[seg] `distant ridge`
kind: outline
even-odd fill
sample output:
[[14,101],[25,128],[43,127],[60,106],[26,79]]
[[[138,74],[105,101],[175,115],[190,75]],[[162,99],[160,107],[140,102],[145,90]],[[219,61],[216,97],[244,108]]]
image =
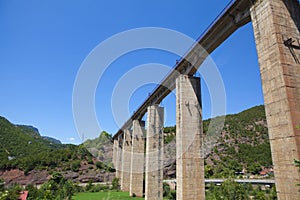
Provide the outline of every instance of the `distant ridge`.
[[41,136],[41,134],[40,134],[38,129],[35,127],[28,125],[15,125],[20,128],[27,134],[36,138],[41,138],[52,143],[57,144],[61,144],[63,143],[59,140],[48,136]]

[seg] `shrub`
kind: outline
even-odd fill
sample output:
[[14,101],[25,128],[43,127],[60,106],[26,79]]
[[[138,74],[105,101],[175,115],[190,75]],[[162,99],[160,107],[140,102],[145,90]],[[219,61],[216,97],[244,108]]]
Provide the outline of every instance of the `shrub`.
[[77,172],[79,171],[80,166],[80,162],[81,161],[77,160],[73,162],[71,166],[72,171]]
[[104,168],[103,164],[99,161],[96,162],[96,167],[99,169],[103,169]]
[[163,185],[163,195],[164,197],[168,197],[170,194],[170,190],[171,192],[169,184],[164,182]]
[[115,177],[115,179],[114,177],[112,181],[112,185],[111,189],[114,190],[119,190],[120,189],[119,184],[119,178]]

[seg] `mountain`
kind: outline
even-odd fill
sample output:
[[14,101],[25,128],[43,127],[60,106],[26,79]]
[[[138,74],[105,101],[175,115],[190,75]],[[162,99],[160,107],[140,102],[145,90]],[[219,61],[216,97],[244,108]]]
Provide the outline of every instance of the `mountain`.
[[42,140],[43,139],[50,142],[50,143],[57,144],[62,144],[60,140],[50,137],[46,136],[42,136]]
[[17,168],[29,173],[29,171],[37,168],[41,169],[49,167],[55,167],[63,165],[64,162],[68,162],[77,157],[87,155],[91,156],[86,149],[83,149],[82,147],[74,145],[66,145],[55,139],[41,136],[38,130],[32,126],[18,125],[13,124],[3,117],[0,117],[0,142],[1,140],[0,149],[0,169],[12,169]]
[[[250,174],[257,174],[264,168],[272,168],[272,163],[270,145],[268,137],[268,132],[264,106],[256,106],[236,114],[232,114],[203,121],[204,145],[205,167],[205,176],[208,178],[224,178],[233,177],[247,171]],[[164,127],[164,174],[165,178],[174,178],[176,174],[176,126]],[[99,137],[93,140],[87,140],[83,145],[102,161],[110,164],[113,150],[113,144],[111,140],[111,135],[105,132],[102,132]],[[220,123],[225,119],[224,124]]]
[[15,125],[18,127],[25,133],[35,138],[35,139],[39,139],[37,138],[43,139],[51,143],[56,144],[62,144],[60,140],[47,136],[41,136],[38,129],[36,127],[25,125]]
[[32,126],[24,125],[15,125],[18,127],[25,133],[31,136],[36,138],[40,137],[40,134],[38,129]]
[[[246,171],[250,174],[257,174],[264,168],[272,168],[272,163],[270,145],[268,137],[268,132],[264,106],[257,106],[238,113],[216,118],[203,121],[204,144],[205,166],[205,176],[208,178],[224,178],[233,177]],[[176,168],[176,164],[175,160],[176,152],[174,149],[176,145],[176,127],[167,127],[165,130],[165,144],[167,144],[164,152],[165,158],[165,176],[170,177],[175,177]],[[223,120],[224,118],[225,120],[223,128],[218,122]]]
[[15,125],[11,123],[6,119],[4,117],[0,117],[0,142],[1,140],[0,149],[0,168],[5,167],[7,163],[11,163],[15,160],[30,156],[39,154],[41,152],[49,151],[52,149],[58,149],[63,147],[63,145],[52,144],[48,141],[43,139],[35,128],[26,126]]
[[[99,137],[95,139],[85,141],[82,145],[61,144],[52,139],[46,139],[41,136],[38,130],[32,126],[16,125],[11,123],[6,119],[0,116],[0,178],[4,178],[6,183],[19,183],[24,184],[33,183],[35,184],[45,182],[50,174],[54,171],[59,171],[70,180],[81,182],[110,180],[113,176],[112,161],[113,147],[112,136],[106,132],[100,133]],[[203,127],[205,146],[205,176],[208,178],[227,177],[236,177],[238,173],[246,171],[251,174],[257,174],[263,167],[272,168],[272,163],[268,133],[267,124],[265,116],[264,106],[257,106],[239,113],[216,118],[203,121]],[[171,178],[176,176],[176,126],[173,127],[165,127],[164,132],[164,162],[165,166],[164,173],[164,178]],[[225,118],[224,126],[220,126],[218,122]]]
[[90,180],[97,182],[112,180],[113,176],[113,169],[112,169],[94,157],[92,155],[83,144],[79,145],[63,144],[59,141],[50,137],[41,136],[39,132],[35,127],[22,125],[17,125],[13,124],[3,117],[0,117],[0,178],[4,179],[6,183],[10,184],[17,183],[24,185],[31,184],[39,184],[47,181],[52,172],[58,171],[62,173],[65,177],[74,181],[75,182],[87,182]]
[[257,106],[234,115],[227,115],[225,119],[225,123],[220,135],[215,145],[207,156],[206,163],[207,177],[227,177],[243,171],[246,171],[251,174],[257,174],[264,168],[271,168],[273,164],[272,163],[270,145],[269,141],[267,123],[265,115],[265,110],[264,106]]
[[113,147],[112,136],[108,133],[104,131],[102,132],[101,132],[98,138],[86,140],[83,144],[89,151],[95,157],[99,160],[101,161],[108,166],[113,167],[112,165]]

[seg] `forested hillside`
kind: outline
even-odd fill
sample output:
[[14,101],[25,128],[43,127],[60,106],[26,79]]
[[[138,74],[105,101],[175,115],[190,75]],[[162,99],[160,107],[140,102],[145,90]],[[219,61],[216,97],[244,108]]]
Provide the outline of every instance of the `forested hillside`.
[[113,168],[112,160],[113,154],[113,147],[112,136],[108,133],[104,131],[99,135],[99,137],[92,140],[86,140],[83,144],[92,155],[100,161],[106,166],[109,168]]
[[[219,131],[217,126],[212,128],[216,130],[217,135],[212,131],[208,132],[209,125],[212,120],[204,120],[203,125],[204,139],[205,143],[211,145],[205,145],[205,175],[207,178],[212,177],[222,177],[224,178],[233,177],[242,172],[246,172],[249,174],[257,174],[264,168],[272,168],[272,163],[270,145],[268,137],[268,132],[264,106],[257,106],[237,114],[227,115],[225,119],[224,127]],[[175,147],[175,137],[176,127],[166,127],[164,131],[165,133],[165,144],[168,144],[165,152],[165,156],[168,160],[169,165],[165,171],[165,176],[174,177],[175,167],[175,152],[171,150]]]
[[[270,145],[268,135],[267,122],[266,122],[264,106],[258,106],[234,115],[227,115],[225,121],[224,127],[215,147],[212,149],[211,153],[207,156],[206,163],[206,169],[207,173],[206,176],[221,177],[226,177],[231,176],[238,172],[246,171],[251,174],[257,174],[265,167],[272,167],[272,163]],[[208,124],[208,121],[204,122]]]
[[75,166],[75,160],[90,159],[92,158],[92,155],[85,149],[83,145],[78,146],[69,144],[70,145],[66,145],[60,144],[60,142],[54,139],[49,137],[45,138],[41,136],[36,128],[30,126],[18,125],[14,125],[4,118],[0,116],[0,169],[4,170],[16,168],[23,170],[26,173],[31,170],[36,169],[48,169],[59,167],[72,168],[70,167]]
[[[113,145],[111,135],[106,132],[102,132],[97,139],[89,140],[80,145],[62,144],[55,139],[42,137],[35,127],[20,125],[14,125],[4,118],[0,116],[0,175],[12,169],[19,169],[26,173],[36,173],[45,172],[45,176],[54,171],[59,171],[64,172],[64,175],[74,180],[80,181],[95,180],[95,181],[104,180],[103,177],[114,171],[111,163],[113,151]],[[225,119],[224,127],[218,131],[219,125],[217,124],[213,126],[213,131],[207,131],[211,120],[207,120],[203,121],[203,128],[205,139],[205,143],[211,144],[210,147],[205,149],[205,174],[206,178],[219,177],[225,178],[237,176],[244,172],[251,174],[257,174],[264,168],[271,168],[272,164],[264,106],[258,106],[237,114],[227,115]],[[175,139],[176,127],[166,127],[164,138],[165,148],[164,159],[166,167],[164,171],[165,178],[170,178],[175,177],[176,171],[176,143]],[[213,121],[221,119],[217,118]]]

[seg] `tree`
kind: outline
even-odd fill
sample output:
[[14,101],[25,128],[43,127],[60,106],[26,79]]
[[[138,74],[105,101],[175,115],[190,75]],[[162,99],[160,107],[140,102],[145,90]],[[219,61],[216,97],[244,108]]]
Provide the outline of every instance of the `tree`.
[[96,163],[96,167],[99,169],[103,169],[104,167],[102,162],[98,161]]
[[14,200],[18,199],[19,196],[22,189],[20,185],[15,185],[11,186],[10,188],[8,188],[7,196],[6,196],[2,199],[1,197],[1,200]]
[[32,200],[39,199],[40,195],[39,190],[31,184],[29,186],[28,184],[25,188],[25,190],[29,191],[28,195],[27,200]]
[[163,195],[164,197],[168,197],[170,194],[170,190],[171,192],[169,184],[164,182],[163,185]]
[[72,171],[77,172],[78,172],[81,165],[79,160],[77,160],[73,162],[71,166]]
[[245,200],[250,199],[248,193],[247,189],[247,185],[242,185],[230,179],[229,179],[225,181],[224,181],[221,186],[216,186],[212,184],[207,195],[207,199],[210,200],[214,199],[215,200],[224,199],[231,200]]
[[[294,160],[295,166],[298,167],[298,171],[300,174],[300,161],[298,160]],[[299,184],[296,185],[300,186],[300,182]],[[299,189],[299,191],[300,191],[300,190]]]
[[209,165],[205,165],[204,169],[205,167],[205,178],[209,178],[214,175],[213,167]]
[[32,186],[27,186],[26,188],[29,192],[28,200],[33,200],[37,199],[44,200],[50,200],[67,199],[71,199],[74,193],[77,192],[77,189],[73,182],[69,180],[66,180],[60,173],[56,172],[52,174],[52,178],[47,182],[42,185],[40,189],[38,189]]
[[88,185],[86,185],[85,191],[89,191],[93,188],[93,184],[91,180],[88,182]]
[[257,174],[261,171],[261,167],[256,161],[255,163],[251,163],[248,167],[248,171],[253,174]]
[[52,174],[52,178],[49,180],[53,180],[56,184],[59,184],[65,180],[62,174],[58,172],[55,172]]
[[119,190],[120,189],[119,186],[119,178],[115,177],[114,177],[112,181],[112,188],[110,189],[115,190]]
[[0,192],[3,192],[4,190],[4,183],[5,185],[4,179],[0,178]]

